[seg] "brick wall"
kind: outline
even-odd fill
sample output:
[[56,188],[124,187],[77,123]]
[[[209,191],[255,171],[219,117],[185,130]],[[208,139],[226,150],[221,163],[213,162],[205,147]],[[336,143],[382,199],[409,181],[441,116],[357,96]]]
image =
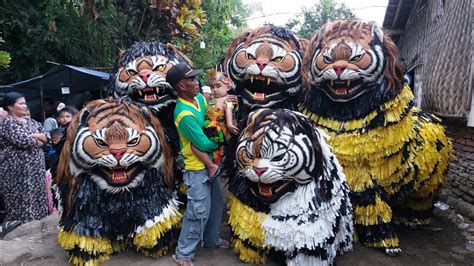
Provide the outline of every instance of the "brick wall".
[[443,190],[441,197],[447,204],[459,210],[464,215],[474,219],[474,128],[455,123],[450,123],[446,125],[447,127],[447,132],[453,143],[454,149],[453,158],[449,164],[449,168],[447,174],[447,181]]

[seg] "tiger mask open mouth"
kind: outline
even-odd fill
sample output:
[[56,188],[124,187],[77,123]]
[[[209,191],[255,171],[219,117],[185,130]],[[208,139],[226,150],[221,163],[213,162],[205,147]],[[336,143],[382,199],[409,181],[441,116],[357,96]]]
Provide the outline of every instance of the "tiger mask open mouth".
[[164,83],[158,85],[154,87],[147,87],[135,89],[132,93],[131,98],[139,102],[149,105],[153,105],[166,102],[166,100],[171,98],[175,99],[176,97],[170,85],[164,82]]
[[378,37],[381,33],[374,32],[372,37],[370,29],[365,29],[363,36],[355,35],[354,36],[340,33],[336,37],[321,42],[323,33],[318,33],[313,37],[304,57],[302,70],[304,79],[305,87],[316,89],[322,89],[325,94],[333,101],[340,102],[345,102],[353,100],[364,94],[371,92],[381,83],[386,66],[388,63],[385,57],[382,46],[382,37]]
[[363,82],[361,79],[345,80],[338,79],[334,80],[325,80],[322,88],[327,95],[332,99],[341,101],[345,100],[349,100],[355,98],[363,92],[361,88]]
[[258,183],[250,181],[252,193],[258,198],[262,201],[268,204],[274,203],[284,195],[289,192],[293,191],[296,187],[295,182],[291,181],[278,181],[274,183],[269,184],[263,183]]
[[129,166],[124,166],[102,167],[97,167],[97,171],[100,177],[107,181],[110,186],[115,186],[117,187],[124,186],[129,184],[135,179],[140,177],[138,176],[146,171],[146,167],[139,163],[134,164]]

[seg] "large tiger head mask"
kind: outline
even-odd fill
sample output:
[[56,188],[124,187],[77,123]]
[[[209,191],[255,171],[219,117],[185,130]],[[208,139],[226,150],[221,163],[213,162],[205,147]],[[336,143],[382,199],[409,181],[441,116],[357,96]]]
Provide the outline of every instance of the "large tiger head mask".
[[[115,100],[97,100],[88,104],[72,122],[68,131],[68,139],[65,145],[60,164],[60,179],[66,179],[91,178],[102,189],[110,193],[117,193],[132,189],[139,185],[147,171],[152,168],[162,170],[165,183],[172,184],[172,159],[159,121],[144,108],[141,109],[131,102]],[[72,184],[76,182],[68,182]]]
[[271,25],[266,25],[255,29],[245,31],[235,38],[229,48],[224,61],[227,72],[236,85],[237,94],[242,97],[244,104],[251,109],[261,107],[289,107],[285,101],[289,99],[293,100],[300,91],[301,87],[301,75],[300,77],[302,49],[300,41],[293,32],[288,29]]
[[285,194],[292,191],[300,185],[306,185],[323,174],[324,160],[320,143],[320,136],[308,119],[300,113],[283,109],[260,109],[251,113],[247,119],[247,125],[240,135],[236,152],[239,174],[245,177],[249,182],[252,194],[262,202],[273,203]]
[[150,106],[159,111],[163,107],[176,102],[177,96],[171,85],[166,82],[166,74],[173,65],[183,62],[192,65],[190,60],[183,54],[176,49],[173,45],[156,42],[144,43],[136,43],[120,55],[112,77],[109,92],[115,98],[122,98],[127,97]]
[[[385,34],[380,27],[373,22],[366,23],[355,20],[341,20],[324,24],[319,31],[315,32],[306,50],[303,61],[302,73],[304,86],[306,93],[305,102],[314,113],[318,109],[325,108],[318,98],[320,93],[332,104],[354,103],[354,108],[361,108],[359,99],[364,98],[364,104],[369,106],[372,101],[376,105],[380,104],[380,99],[388,94],[392,95],[402,89],[404,68],[398,57],[398,49],[391,39]],[[347,105],[343,108],[337,105],[336,109],[347,109]],[[374,101],[371,97],[379,98]],[[368,109],[373,109],[374,105]]]

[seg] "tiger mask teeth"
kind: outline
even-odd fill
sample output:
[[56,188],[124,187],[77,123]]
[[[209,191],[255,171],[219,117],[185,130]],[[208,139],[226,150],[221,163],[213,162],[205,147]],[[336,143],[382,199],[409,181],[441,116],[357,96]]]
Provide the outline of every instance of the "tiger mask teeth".
[[266,85],[269,86],[271,82],[275,82],[276,80],[275,78],[259,75],[255,75],[251,74],[250,76],[249,74],[250,80],[250,81],[253,85],[254,80],[259,80],[265,82]]
[[280,193],[284,191],[292,182],[288,181],[278,181],[278,182],[270,184],[261,183],[257,183],[257,189],[258,195],[262,197],[262,198],[269,199],[274,197],[278,198]]

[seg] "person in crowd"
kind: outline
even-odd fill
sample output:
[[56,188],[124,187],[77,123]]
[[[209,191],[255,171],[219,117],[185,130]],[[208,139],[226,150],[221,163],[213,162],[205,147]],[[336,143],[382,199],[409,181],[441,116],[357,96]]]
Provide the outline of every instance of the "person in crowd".
[[211,152],[219,146],[207,138],[202,129],[207,103],[203,95],[199,93],[199,88],[196,76],[202,70],[195,70],[186,64],[181,63],[172,67],[167,73],[166,81],[173,86],[179,97],[174,112],[174,119],[179,135],[180,149],[183,155],[185,168],[183,176],[184,182],[188,187],[187,194],[188,201],[176,250],[172,258],[179,265],[192,265],[198,245],[202,240],[205,247],[214,248],[219,247],[226,248],[230,246],[228,241],[221,239],[219,235],[219,227],[221,222],[223,209],[223,202],[220,179],[209,180],[209,173],[204,164],[191,150],[191,145],[196,146],[200,151]]
[[8,113],[9,112],[5,111],[1,106],[0,109],[0,123],[7,117]]
[[67,106],[59,111],[58,118],[59,127],[63,129],[63,134],[59,141],[55,146],[55,151],[53,155],[48,157],[50,166],[50,172],[54,179],[56,175],[57,168],[59,161],[61,152],[65,143],[67,135],[67,130],[71,121],[73,117],[79,111],[73,106]]
[[31,117],[31,113],[29,108],[27,107],[26,113],[24,117],[27,119],[33,119]]
[[9,92],[4,96],[2,107],[9,113],[0,126],[0,175],[0,194],[3,195],[6,207],[6,221],[2,226],[2,234],[5,234],[19,224],[43,218],[48,214],[46,189],[44,180],[45,176],[45,164],[44,155],[41,147],[48,141],[43,126],[39,123],[31,119],[26,117],[28,108],[27,107],[25,98],[22,94],[15,92]]
[[65,104],[61,102],[55,102],[54,105],[49,104],[45,104],[49,102],[47,101],[44,102],[45,114],[47,117],[43,123],[43,127],[45,128],[46,132],[50,132],[51,131],[59,126],[58,123],[57,119],[59,111],[65,107]]
[[63,127],[63,128],[67,125],[72,121],[72,118],[78,111],[75,107],[71,106],[66,106],[58,112],[58,116],[57,120],[58,120],[59,127]]
[[47,152],[48,158],[51,158],[57,156],[57,151],[58,145],[61,139],[64,135],[64,128],[60,127],[59,127],[55,129],[53,129],[50,133],[50,137],[51,143],[47,149],[46,148]]
[[[66,130],[62,127],[58,127],[50,132],[50,144],[45,150],[47,157],[46,163],[47,167],[46,176],[46,188],[48,199],[48,206],[49,214],[53,214],[56,210],[55,205],[56,207],[58,203],[53,196],[52,186],[55,182],[53,177],[53,173],[56,173],[58,163],[60,158],[59,156],[62,150],[63,146],[65,142],[65,134]],[[66,129],[69,124],[65,124]]]

